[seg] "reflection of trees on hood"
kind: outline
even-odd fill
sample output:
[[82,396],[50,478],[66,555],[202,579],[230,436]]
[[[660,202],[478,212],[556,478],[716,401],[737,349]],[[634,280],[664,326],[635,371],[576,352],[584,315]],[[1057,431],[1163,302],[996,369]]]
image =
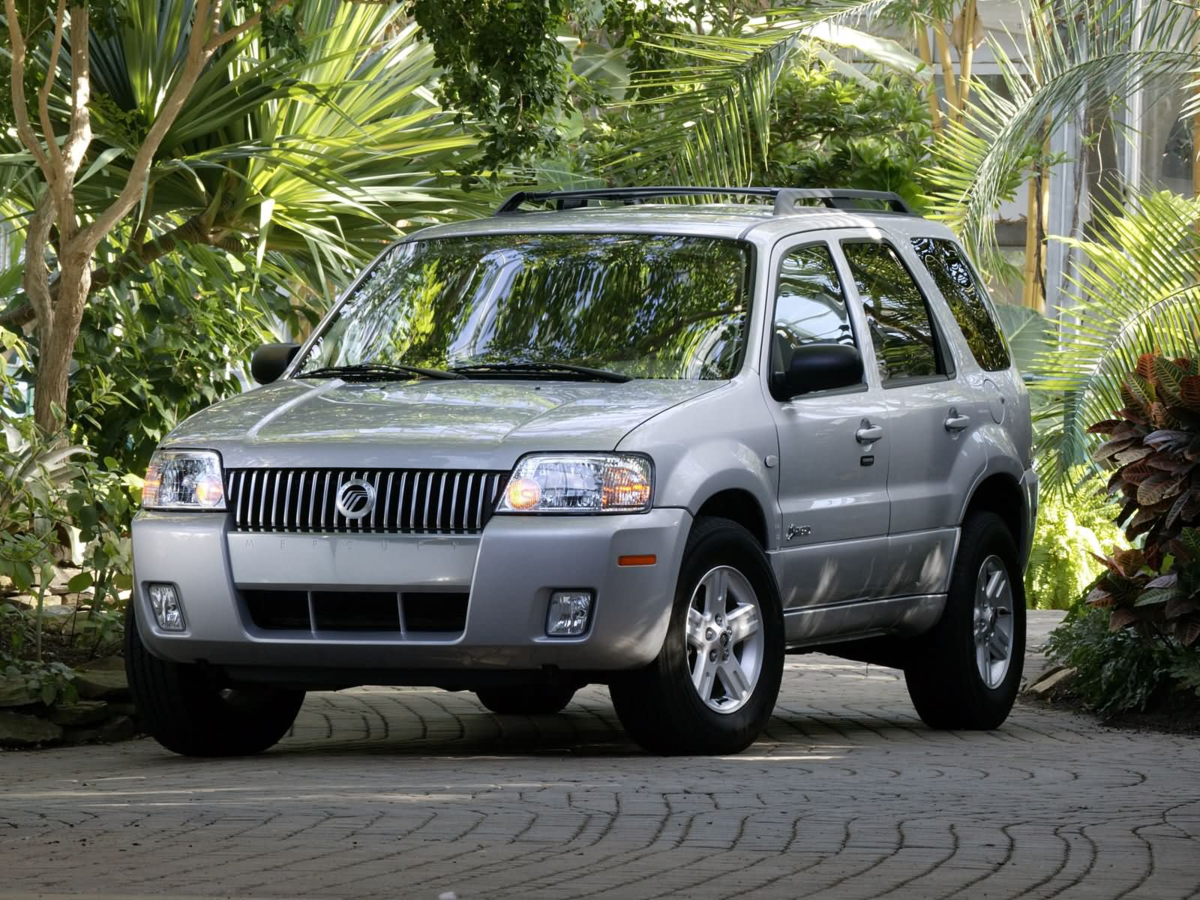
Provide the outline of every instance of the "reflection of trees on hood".
[[414,242],[397,246],[367,277],[324,339],[329,346],[313,364],[344,364],[369,360],[435,366],[491,361],[554,360],[606,366],[646,377],[729,377],[744,342],[748,256],[740,245],[724,240],[684,236],[543,234],[466,237]]

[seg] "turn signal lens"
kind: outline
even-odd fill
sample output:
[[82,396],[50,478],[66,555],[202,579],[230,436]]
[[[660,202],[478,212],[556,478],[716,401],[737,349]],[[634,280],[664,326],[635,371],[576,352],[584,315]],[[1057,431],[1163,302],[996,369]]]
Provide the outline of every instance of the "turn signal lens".
[[511,481],[507,490],[507,498],[508,506],[516,510],[529,510],[536,507],[541,497],[541,488],[537,482],[528,478],[518,478]]

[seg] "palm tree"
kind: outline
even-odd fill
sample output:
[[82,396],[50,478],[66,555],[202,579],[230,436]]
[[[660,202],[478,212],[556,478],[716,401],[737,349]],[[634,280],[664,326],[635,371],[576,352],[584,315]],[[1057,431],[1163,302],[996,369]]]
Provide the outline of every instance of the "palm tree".
[[1047,399],[1037,414],[1039,473],[1049,489],[1072,491],[1079,475],[1071,468],[1088,460],[1087,428],[1128,405],[1120,387],[1143,353],[1160,352],[1169,358],[1194,357],[1200,342],[1200,236],[1195,227],[1200,218],[1200,199],[1185,199],[1168,191],[1137,194],[1124,213],[1102,208],[1095,217],[1096,240],[1068,241],[1082,251],[1088,263],[1072,286],[1071,315],[1063,320],[1057,340],[1033,362],[1038,392]]
[[[1126,99],[1135,91],[1169,77],[1179,78],[1200,66],[1196,45],[1200,24],[1192,10],[1181,5],[1150,3],[1139,15],[1123,0],[1035,0],[1029,10],[1025,57],[1013,60],[995,43],[992,47],[1008,96],[978,84],[963,124],[950,127],[935,148],[938,213],[959,233],[982,268],[996,274],[1006,270],[995,235],[995,209],[1027,179],[1040,195],[1047,167],[1066,161],[1046,158],[1047,137],[1055,125],[1084,111],[1095,127],[1111,128]],[[1121,408],[1120,382],[1142,353],[1158,349],[1173,355],[1195,355],[1198,303],[1196,222],[1200,220],[1200,206],[1173,195],[1141,192],[1138,185],[1110,185],[1094,198],[1089,240],[1062,238],[1085,262],[1063,287],[1067,298],[1058,325],[1027,369],[1041,403],[1037,412],[1039,471],[1048,490],[1071,492],[1078,488],[1078,465],[1088,461],[1086,427]],[[1045,234],[1027,248],[1026,285],[1044,277],[1037,260]],[[1030,204],[1030,226],[1037,226],[1044,215],[1044,204]]]
[[1139,14],[1127,0],[1031,0],[1026,31],[1027,48],[1021,58],[1013,58],[995,41],[990,45],[1006,90],[1001,92],[976,83],[964,121],[949,128],[935,150],[940,163],[934,177],[941,184],[935,199],[943,217],[962,236],[979,265],[989,272],[1005,269],[995,237],[995,210],[1028,178],[1031,164],[1044,164],[1044,144],[1052,128],[1081,108],[1119,108],[1134,92],[1164,76],[1180,76],[1200,66],[1194,40],[1200,33],[1200,22],[1191,8],[1182,4],[1151,2]]
[[[55,428],[54,406],[65,407],[66,373],[85,304],[111,301],[110,289],[168,257],[188,256],[198,265],[212,265],[213,257],[255,258],[269,280],[292,276],[330,292],[380,246],[415,223],[481,212],[491,198],[484,192],[467,194],[452,173],[476,147],[476,134],[439,107],[429,89],[436,75],[432,51],[397,6],[321,0],[295,0],[288,8],[302,40],[290,48],[275,29],[273,47],[258,15],[243,19],[236,5],[218,0],[129,0],[121,21],[89,21],[87,5],[71,6],[58,2],[56,26],[24,50],[22,63],[47,81],[29,102],[40,114],[22,121],[17,140],[0,131],[0,203],[25,245],[24,291],[0,316],[0,325],[12,330],[36,319],[39,350],[36,405],[39,425]],[[14,0],[5,0],[12,46],[20,36]],[[56,157],[51,134],[67,135],[63,151]],[[85,84],[92,101],[76,102]]]

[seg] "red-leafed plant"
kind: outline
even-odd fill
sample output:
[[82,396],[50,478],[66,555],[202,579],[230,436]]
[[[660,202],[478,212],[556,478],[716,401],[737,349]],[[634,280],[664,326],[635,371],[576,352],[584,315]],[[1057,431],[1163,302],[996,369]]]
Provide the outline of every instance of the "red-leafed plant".
[[1125,501],[1118,519],[1130,541],[1141,543],[1139,548],[1115,551],[1100,559],[1108,569],[1087,598],[1091,605],[1112,608],[1111,623],[1114,629],[1130,626],[1162,635],[1171,635],[1187,646],[1200,639],[1200,482],[1200,362],[1183,358],[1174,360],[1146,353],[1122,384],[1121,395],[1125,404],[1117,418],[1096,423],[1088,431],[1109,436],[1094,452],[1093,459],[1116,465],[1107,489]]

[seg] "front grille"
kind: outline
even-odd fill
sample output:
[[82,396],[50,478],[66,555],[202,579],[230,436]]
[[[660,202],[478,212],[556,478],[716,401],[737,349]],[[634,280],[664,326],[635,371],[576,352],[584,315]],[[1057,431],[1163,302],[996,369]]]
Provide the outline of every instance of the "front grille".
[[411,635],[439,635],[448,638],[462,634],[465,628],[469,595],[462,592],[308,591],[269,589],[243,589],[241,593],[252,623],[259,629],[271,631],[303,631],[312,634],[335,631],[391,633],[401,637]]
[[[319,532],[427,534],[477,534],[485,525],[508,478],[508,472],[451,470],[301,469],[231,469],[226,472],[226,500],[238,531],[315,533]],[[337,510],[336,499],[340,486],[355,479],[365,480],[375,488],[375,504],[369,513],[358,519],[349,519]]]

